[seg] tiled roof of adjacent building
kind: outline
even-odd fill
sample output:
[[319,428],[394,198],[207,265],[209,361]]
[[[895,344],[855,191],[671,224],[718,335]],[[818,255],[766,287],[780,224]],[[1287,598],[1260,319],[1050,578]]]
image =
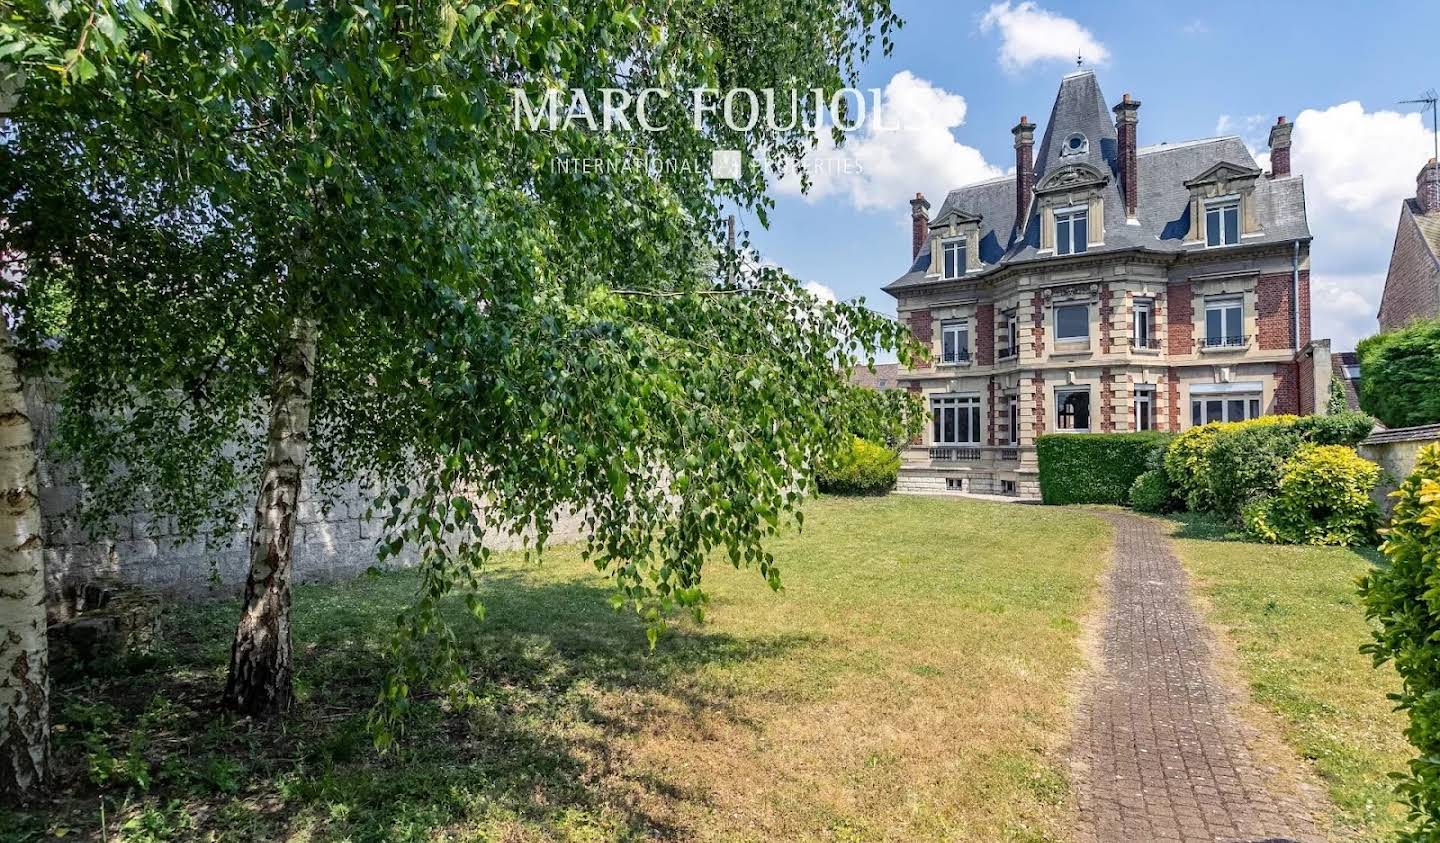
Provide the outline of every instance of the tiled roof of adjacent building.
[[[1060,148],[1071,133],[1083,133],[1089,144],[1083,156],[1066,155],[1063,163],[1081,162],[1091,165],[1108,177],[1103,196],[1104,245],[1091,247],[1086,253],[1142,250],[1160,253],[1179,253],[1194,247],[1182,245],[1190,224],[1190,189],[1184,184],[1223,162],[1251,171],[1258,166],[1243,142],[1232,136],[1142,147],[1137,150],[1139,193],[1136,220],[1128,223],[1121,191],[1115,124],[1092,71],[1069,74],[1063,79],[1035,161],[1035,183],[1061,163]],[[983,271],[965,276],[968,280],[1003,267],[1052,257],[1038,254],[1040,228],[1034,201],[1022,237],[1015,225],[1015,179],[1013,175],[963,186],[950,191],[932,219],[941,219],[953,209],[982,217],[979,250]],[[1291,175],[1278,178],[1258,177],[1254,192],[1255,212],[1263,234],[1245,240],[1246,245],[1309,239],[1302,177]],[[907,272],[884,288],[893,291],[938,280],[925,274],[931,257],[927,244]]]
[[1346,368],[1359,369],[1359,356],[1354,352],[1340,352],[1331,354],[1332,372],[1332,377],[1340,382],[1344,391],[1347,409],[1354,410],[1359,410],[1358,390],[1360,377],[1350,378]]
[[857,386],[880,390],[899,388],[898,377],[899,367],[898,363],[875,364],[873,372],[863,365],[857,366],[851,375],[851,383]]
[[1421,236],[1433,256],[1440,261],[1440,213],[1423,214],[1418,201],[1413,197],[1405,200],[1405,205]]

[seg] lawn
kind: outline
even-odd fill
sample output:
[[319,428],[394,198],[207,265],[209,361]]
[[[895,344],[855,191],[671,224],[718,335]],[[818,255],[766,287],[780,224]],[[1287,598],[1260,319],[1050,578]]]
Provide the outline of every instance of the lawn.
[[1185,516],[1176,530],[1177,548],[1209,605],[1211,621],[1227,631],[1238,652],[1240,668],[1255,700],[1277,716],[1284,740],[1320,775],[1336,808],[1338,826],[1359,840],[1389,840],[1404,823],[1404,809],[1393,800],[1388,773],[1402,769],[1411,754],[1401,732],[1404,722],[1384,695],[1398,688],[1398,678],[1389,666],[1377,670],[1357,649],[1369,640],[1369,631],[1356,590],[1356,579],[1382,558],[1375,551],[1263,545],[1234,540],[1224,528],[1202,518]]
[[384,634],[415,583],[407,572],[297,589],[294,620],[301,703],[283,728],[231,721],[215,710],[235,605],[227,601],[177,608],[168,621],[170,646],[156,657],[58,684],[55,709],[64,795],[47,813],[0,818],[22,840],[54,833],[97,837],[102,805],[112,841],[165,839],[256,840],[1062,840],[1069,824],[1063,745],[1070,727],[1068,691],[1079,664],[1079,620],[1092,606],[1108,540],[1107,525],[1084,511],[894,496],[874,499],[829,499],[809,506],[805,530],[773,542],[786,589],[772,593],[755,573],[715,564],[705,576],[713,597],[704,625],[680,619],[651,652],[636,618],[610,610],[606,583],[569,548],[555,548],[541,566],[508,556],[494,567],[485,590],[487,619],[463,638],[479,704],[455,713],[434,696],[422,696],[403,746],[385,757],[371,750],[364,719],[383,667]]

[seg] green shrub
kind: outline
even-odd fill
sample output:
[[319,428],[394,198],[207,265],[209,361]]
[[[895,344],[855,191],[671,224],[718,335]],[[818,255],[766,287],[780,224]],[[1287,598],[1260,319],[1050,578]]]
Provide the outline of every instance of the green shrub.
[[1160,513],[1165,511],[1171,506],[1172,490],[1167,476],[1163,470],[1150,469],[1137,476],[1129,492],[1130,506],[1137,511],[1151,513]]
[[1298,417],[1291,415],[1271,415],[1240,422],[1214,422],[1186,430],[1174,438],[1163,456],[1163,465],[1175,494],[1176,501],[1191,511],[1200,512],[1216,511],[1216,502],[1209,484],[1210,478],[1208,468],[1210,452],[1223,432],[1293,425]]
[[895,451],[855,436],[851,448],[838,456],[833,463],[821,469],[817,474],[817,484],[822,492],[846,495],[870,495],[883,494],[894,487],[900,465],[900,457]]
[[1361,648],[1372,656],[1376,666],[1392,661],[1403,682],[1401,691],[1392,697],[1410,720],[1404,734],[1418,752],[1396,789],[1419,822],[1402,840],[1429,841],[1440,839],[1440,591],[1433,586],[1440,571],[1440,446],[1430,445],[1419,453],[1415,471],[1397,490],[1392,518],[1381,549],[1389,565],[1374,568],[1359,584],[1368,620],[1374,625],[1374,642]]
[[1381,468],[1360,456],[1351,447],[1332,445],[1305,445],[1286,463],[1275,495],[1255,500],[1244,509],[1243,518],[1248,534],[1260,540],[1273,543],[1350,546],[1372,542],[1380,516],[1371,495],[1381,476]]
[[1233,519],[1238,518],[1243,508],[1253,500],[1274,493],[1280,482],[1286,462],[1298,452],[1303,442],[1296,424],[1271,424],[1259,425],[1239,423],[1220,428],[1214,436],[1202,465],[1203,482],[1208,494],[1207,501],[1212,512]]
[[1322,445],[1340,445],[1355,446],[1369,435],[1375,426],[1375,419],[1366,413],[1353,411],[1345,411],[1327,415],[1313,415],[1300,417],[1295,423],[1295,427],[1306,443]]
[[1366,338],[1356,348],[1361,362],[1360,407],[1389,427],[1405,427],[1440,422],[1440,319],[1415,323],[1403,329]]
[[1164,449],[1170,438],[1169,434],[1157,432],[1112,434],[1052,434],[1039,437],[1036,443],[1042,501],[1047,504],[1103,503],[1124,505],[1128,502],[1130,489],[1137,477],[1147,470],[1155,452]]

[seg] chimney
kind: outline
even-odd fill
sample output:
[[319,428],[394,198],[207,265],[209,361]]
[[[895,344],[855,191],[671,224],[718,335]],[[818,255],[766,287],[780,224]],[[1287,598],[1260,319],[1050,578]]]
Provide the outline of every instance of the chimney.
[[1278,119],[1276,124],[1271,128],[1269,136],[1269,146],[1271,150],[1271,178],[1285,177],[1290,175],[1291,134],[1293,129],[1293,123],[1287,122],[1285,116],[1281,115]]
[[1417,187],[1416,198],[1422,214],[1427,214],[1440,211],[1440,166],[1435,158],[1431,158],[1422,168],[1417,177]]
[[1027,222],[1026,215],[1034,185],[1034,170],[1033,151],[1035,124],[1029,122],[1027,116],[1022,116],[1012,131],[1016,156],[1016,195],[1015,228],[1023,230]]
[[1137,146],[1138,111],[1142,103],[1133,99],[1129,93],[1125,93],[1121,102],[1114,107],[1121,186],[1123,191],[1127,219],[1136,219],[1138,204],[1138,179]]
[[914,199],[910,200],[910,205],[912,209],[912,261],[916,258],[927,243],[929,237],[928,222],[929,224],[928,212],[930,205],[921,192],[917,192]]

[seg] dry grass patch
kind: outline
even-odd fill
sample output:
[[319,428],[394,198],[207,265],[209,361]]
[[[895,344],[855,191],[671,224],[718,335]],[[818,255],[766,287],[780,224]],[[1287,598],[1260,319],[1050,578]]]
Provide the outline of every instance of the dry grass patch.
[[[608,610],[605,582],[570,549],[557,547],[540,567],[509,557],[496,566],[485,596],[490,615],[466,642],[481,705],[463,713],[446,713],[433,699],[422,702],[404,748],[384,758],[370,750],[362,723],[383,665],[377,653],[383,633],[414,583],[407,573],[300,589],[296,601],[302,704],[285,729],[231,722],[214,711],[233,605],[227,602],[190,609],[174,617],[175,647],[158,662],[68,680],[58,696],[66,793],[47,813],[2,818],[31,839],[59,830],[95,834],[99,800],[106,800],[112,841],[199,838],[218,840],[1047,840],[1064,838],[1068,790],[1059,749],[1071,726],[1066,689],[1080,662],[1077,619],[1089,608],[1106,555],[1107,526],[1087,512],[969,501],[891,498],[820,501],[809,508],[804,534],[788,534],[774,542],[786,590],[772,594],[754,573],[715,565],[706,575],[713,597],[705,625],[681,620],[652,653],[635,618]],[[92,771],[109,759],[112,774],[99,781]]]

